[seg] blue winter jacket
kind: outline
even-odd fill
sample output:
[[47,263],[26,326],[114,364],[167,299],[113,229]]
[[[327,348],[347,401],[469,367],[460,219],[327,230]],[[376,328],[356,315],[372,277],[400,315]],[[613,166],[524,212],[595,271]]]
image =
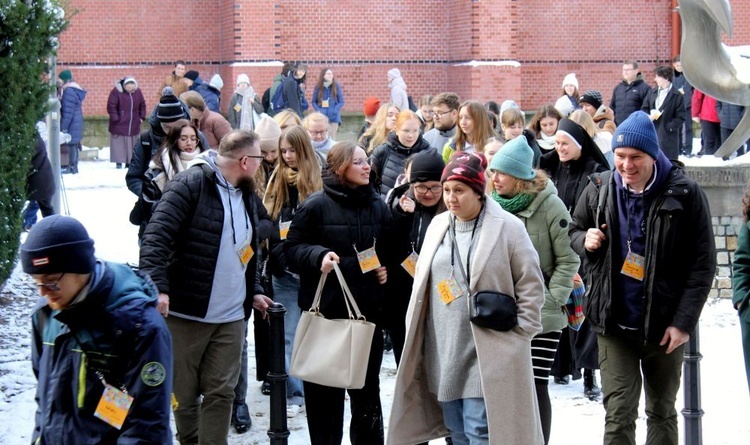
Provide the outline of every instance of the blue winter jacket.
[[[152,281],[136,274],[127,265],[97,262],[85,299],[61,311],[51,309],[44,298],[40,299],[32,316],[32,366],[38,381],[36,397],[37,408],[32,444],[161,444],[172,443],[169,419],[172,384],[172,342],[165,320],[156,310],[157,291]],[[119,389],[125,389],[134,400],[120,430],[93,416],[104,391],[102,380]]]
[[87,92],[81,88],[79,84],[72,82],[65,86],[61,100],[61,119],[60,128],[62,132],[70,134],[71,139],[68,144],[72,145],[80,143],[82,139],[83,127],[84,119],[83,121],[82,104],[85,99]]
[[[342,124],[340,112],[344,105],[344,97],[343,92],[339,84],[336,82],[336,98],[332,98],[332,90],[330,86],[323,88],[322,100],[319,101],[318,96],[320,89],[316,86],[314,89],[312,97],[312,103],[314,110],[319,112],[327,116],[330,123]],[[323,106],[325,101],[328,101],[327,107]]]
[[220,113],[220,98],[215,89],[212,88],[199,77],[194,80],[194,82],[189,89],[197,92],[201,95],[204,100],[207,109]]

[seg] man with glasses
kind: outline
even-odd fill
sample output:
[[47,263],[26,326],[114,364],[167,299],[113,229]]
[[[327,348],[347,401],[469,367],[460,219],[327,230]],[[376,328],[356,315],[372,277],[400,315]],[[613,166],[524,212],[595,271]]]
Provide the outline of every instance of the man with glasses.
[[114,443],[123,440],[135,443],[171,443],[172,437],[169,424],[172,383],[172,341],[164,319],[157,311],[157,289],[148,277],[134,273],[128,266],[95,259],[93,241],[81,223],[70,217],[54,215],[45,218],[32,228],[20,250],[21,263],[24,271],[32,276],[41,296],[32,315],[32,367],[38,383],[35,399],[38,406],[31,443]]
[[641,109],[644,100],[650,89],[649,85],[645,83],[638,69],[638,63],[634,61],[625,61],[622,67],[622,74],[623,80],[614,89],[610,105],[615,115],[615,123],[618,126],[632,113]]
[[307,131],[310,136],[314,150],[325,158],[330,150],[330,149],[336,142],[330,137],[328,129],[329,121],[327,116],[319,112],[314,112],[307,115],[303,121],[303,126]]
[[460,99],[455,93],[442,93],[435,96],[431,102],[433,113],[434,128],[426,132],[423,137],[437,153],[441,153],[445,144],[453,138],[455,134],[455,130],[458,119],[458,110],[460,106]]
[[175,176],[167,185],[143,236],[140,254],[140,269],[151,276],[159,291],[158,309],[165,317],[174,341],[174,395],[176,399],[175,420],[181,443],[225,443],[229,428],[234,396],[234,389],[239,377],[241,355],[245,334],[245,323],[254,307],[264,313],[271,301],[265,294],[256,271],[259,242],[270,235],[272,223],[254,188],[253,177],[263,158],[258,135],[250,131],[234,130],[223,138],[217,151],[210,150],[198,156],[195,165]]

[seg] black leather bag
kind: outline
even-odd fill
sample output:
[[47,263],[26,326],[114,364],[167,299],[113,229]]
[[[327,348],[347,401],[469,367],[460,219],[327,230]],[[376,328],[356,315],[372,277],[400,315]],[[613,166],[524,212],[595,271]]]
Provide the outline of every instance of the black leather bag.
[[510,330],[518,324],[517,315],[518,309],[516,301],[514,297],[495,291],[479,291],[470,295],[470,321],[480,327],[500,331],[506,331]]

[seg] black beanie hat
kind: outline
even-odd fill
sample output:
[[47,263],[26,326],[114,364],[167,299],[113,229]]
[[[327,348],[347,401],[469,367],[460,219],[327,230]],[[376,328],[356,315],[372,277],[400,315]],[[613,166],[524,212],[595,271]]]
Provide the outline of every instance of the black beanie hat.
[[594,108],[599,109],[603,103],[603,99],[600,92],[596,90],[587,91],[580,97],[579,102],[584,102],[589,104],[593,106]]
[[24,272],[30,274],[46,274],[65,273],[86,274],[94,271],[96,259],[94,253],[94,242],[89,236],[83,225],[77,220],[71,217],[55,215],[44,218],[38,223],[33,226],[20,250],[22,267]]
[[441,157],[431,151],[423,151],[413,156],[410,168],[409,182],[417,182],[440,181],[445,165]]
[[190,70],[185,73],[183,77],[191,80],[194,81],[199,77],[199,72],[194,70]]
[[177,97],[171,94],[168,94],[161,97],[157,110],[157,117],[160,122],[167,123],[173,122],[186,117],[181,103]]

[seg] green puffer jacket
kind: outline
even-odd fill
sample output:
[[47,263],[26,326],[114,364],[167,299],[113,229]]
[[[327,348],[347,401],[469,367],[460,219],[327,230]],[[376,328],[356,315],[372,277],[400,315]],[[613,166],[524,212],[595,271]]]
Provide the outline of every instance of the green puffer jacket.
[[536,196],[528,207],[516,214],[524,223],[530,238],[539,256],[541,268],[545,278],[545,299],[541,313],[542,317],[543,333],[559,330],[567,326],[567,318],[562,309],[571,294],[573,286],[573,277],[577,273],[580,262],[579,257],[572,248],[568,230],[571,217],[562,201],[557,195],[557,191],[552,181],[548,179],[545,189]]

